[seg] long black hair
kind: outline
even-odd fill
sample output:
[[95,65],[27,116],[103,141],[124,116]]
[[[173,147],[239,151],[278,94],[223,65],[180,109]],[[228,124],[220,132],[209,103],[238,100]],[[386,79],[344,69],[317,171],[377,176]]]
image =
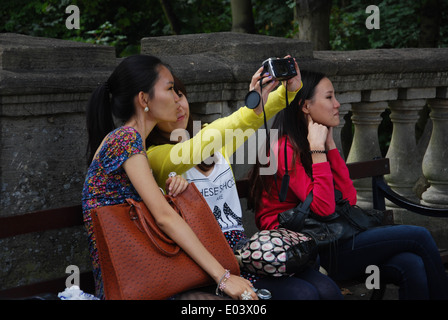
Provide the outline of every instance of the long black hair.
[[[296,157],[300,157],[301,162],[304,167],[307,174],[312,178],[312,162],[309,143],[307,138],[308,134],[308,123],[302,108],[305,104],[305,100],[311,100],[314,96],[316,87],[322,79],[326,77],[323,73],[303,70],[301,70],[301,75],[303,86],[288,107],[279,112],[276,116],[272,125],[272,129],[277,129],[279,138],[286,135],[294,150],[292,162],[290,158],[287,163],[295,163]],[[260,175],[260,168],[262,166],[258,160],[249,173],[249,182],[250,189],[248,201],[248,208],[257,210],[261,202],[262,191],[265,190],[270,194],[273,180],[271,180],[276,178],[276,174],[272,175]],[[282,156],[281,152],[278,156]],[[279,152],[284,151],[279,149]],[[294,168],[289,169],[294,170]]]
[[135,55],[126,58],[117,66],[106,82],[100,85],[92,94],[88,102],[86,116],[88,135],[87,158],[87,163],[90,164],[97,149],[106,135],[110,132],[115,129],[114,118],[124,123],[128,121],[135,113],[134,100],[135,96],[142,91],[148,93],[151,99],[154,97],[154,86],[158,79],[160,66],[164,66],[171,69],[157,57],[146,55]]

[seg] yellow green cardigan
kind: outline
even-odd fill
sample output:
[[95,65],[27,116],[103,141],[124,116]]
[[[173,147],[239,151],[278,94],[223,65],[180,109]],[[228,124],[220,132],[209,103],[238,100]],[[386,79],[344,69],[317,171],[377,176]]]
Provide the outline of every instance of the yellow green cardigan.
[[[229,158],[250,136],[246,133],[254,132],[264,124],[263,113],[258,115],[251,109],[244,106],[227,117],[220,118],[205,126],[193,138],[177,144],[167,144],[155,146],[150,146],[147,150],[147,157],[155,179],[161,188],[165,190],[165,182],[170,172],[175,172],[179,175],[187,171],[198,164],[216,151],[220,151],[224,156],[227,162],[229,162]],[[285,107],[286,103],[286,88],[281,84],[275,91],[271,92],[265,105],[266,118],[268,120]],[[288,92],[288,99],[290,103],[300,89],[294,92]],[[232,134],[234,138],[230,141],[226,141],[226,129],[234,131],[227,131],[228,135]],[[251,130],[243,134],[247,129]]]

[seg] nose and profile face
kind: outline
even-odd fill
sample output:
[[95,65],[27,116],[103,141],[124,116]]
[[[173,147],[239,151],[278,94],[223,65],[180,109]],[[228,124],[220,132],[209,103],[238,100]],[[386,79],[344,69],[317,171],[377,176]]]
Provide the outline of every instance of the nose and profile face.
[[307,113],[312,117],[313,121],[328,127],[335,127],[340,124],[339,112],[340,104],[337,100],[335,96],[334,88],[332,82],[327,78],[323,78],[318,84],[315,88],[314,95],[309,101],[305,107],[307,108]]

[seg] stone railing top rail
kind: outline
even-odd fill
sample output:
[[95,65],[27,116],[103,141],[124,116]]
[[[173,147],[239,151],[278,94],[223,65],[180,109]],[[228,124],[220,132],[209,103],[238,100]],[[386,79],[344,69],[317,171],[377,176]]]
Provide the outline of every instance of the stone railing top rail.
[[328,75],[348,75],[378,73],[408,73],[431,72],[444,72],[448,71],[448,48],[408,48],[404,49],[378,49],[347,51],[314,51],[314,59],[325,61],[329,65],[333,65]]
[[89,44],[80,42],[62,40],[27,36],[25,35],[10,33],[0,33],[0,70],[21,71],[76,69],[111,67],[111,62],[114,63],[115,55],[115,51],[113,47]]
[[448,48],[422,49],[417,48],[401,49],[381,49],[346,51],[312,51],[310,43],[293,39],[279,38],[265,36],[222,32],[224,33],[201,34],[143,38],[141,42],[141,52],[163,57],[186,83],[217,82],[233,80],[240,81],[248,81],[261,62],[268,57],[282,57],[289,54],[296,58],[301,68],[321,71],[332,77],[338,90],[359,90],[414,87],[436,87],[448,85]]
[[[338,52],[332,51],[312,51],[310,43],[292,39],[227,32],[218,33],[142,38],[141,53],[146,54],[155,54],[170,64],[177,75],[189,86],[204,86],[208,87],[212,84],[236,84],[231,89],[239,89],[237,83],[247,83],[265,58],[272,57],[282,57],[287,54],[296,57],[301,68],[321,71],[331,77],[337,91],[382,90],[380,89],[448,87],[448,48],[422,49],[381,49]],[[76,88],[85,91],[92,90],[99,82],[104,81],[119,61],[115,56],[114,47],[103,46],[63,40],[33,37],[17,34],[0,34],[0,94],[15,94],[19,92],[35,93],[50,92],[71,92]],[[222,86],[218,85],[213,90],[223,90]]]

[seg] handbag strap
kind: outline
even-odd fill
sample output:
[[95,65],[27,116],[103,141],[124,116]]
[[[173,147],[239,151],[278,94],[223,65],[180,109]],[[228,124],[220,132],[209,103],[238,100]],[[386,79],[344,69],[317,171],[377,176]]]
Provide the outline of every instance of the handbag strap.
[[[150,239],[153,244],[164,254],[170,256],[174,256],[180,251],[180,247],[171,239],[164,233],[160,229],[155,222],[154,218],[144,204],[145,203],[140,203],[132,199],[125,199],[131,205],[130,212],[134,209],[136,213],[142,227],[143,227],[144,231]],[[154,235],[155,233],[163,243],[167,244],[173,248],[172,250],[168,250],[163,247],[156,238]],[[142,204],[144,206],[144,210],[142,207]]]
[[313,191],[311,190],[310,192],[302,203],[299,204],[296,208],[298,211],[306,215],[306,216],[309,215],[310,211],[310,206],[313,199]]

